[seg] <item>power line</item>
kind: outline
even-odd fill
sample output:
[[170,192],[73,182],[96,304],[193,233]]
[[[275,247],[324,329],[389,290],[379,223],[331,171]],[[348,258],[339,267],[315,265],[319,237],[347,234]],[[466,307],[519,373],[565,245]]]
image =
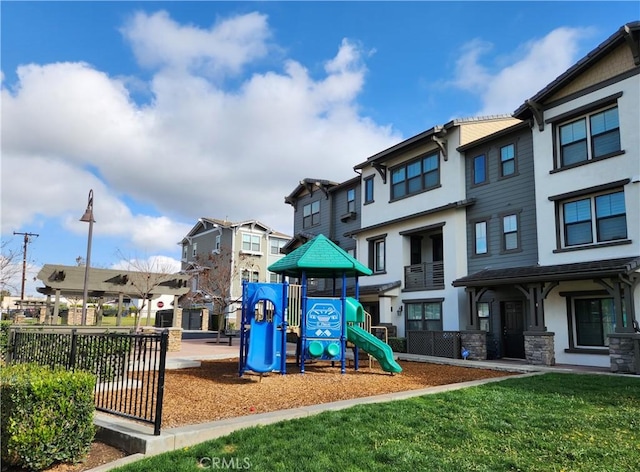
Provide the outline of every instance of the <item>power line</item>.
[[21,292],[21,296],[20,300],[24,300],[25,285],[26,279],[26,272],[27,250],[28,245],[31,241],[30,240],[31,237],[38,237],[39,234],[27,232],[15,232],[14,230],[13,235],[24,235],[23,254],[23,262],[22,275]]

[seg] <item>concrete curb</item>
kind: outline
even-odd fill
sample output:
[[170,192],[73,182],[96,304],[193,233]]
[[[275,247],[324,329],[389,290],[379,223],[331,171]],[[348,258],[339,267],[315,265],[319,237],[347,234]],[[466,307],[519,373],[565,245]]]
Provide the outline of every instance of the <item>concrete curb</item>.
[[[511,377],[499,377],[431,387],[417,390],[406,391],[334,402],[233,418],[218,421],[167,429],[158,436],[154,436],[151,428],[104,414],[97,414],[94,422],[98,428],[97,438],[109,444],[134,453],[134,456],[129,456],[131,462],[147,457],[187,447],[224,436],[241,429],[262,425],[266,425],[288,420],[312,416],[327,411],[337,411],[358,405],[371,404],[400,400],[466,388],[502,381]],[[102,472],[123,464],[119,461],[92,470],[92,472]],[[536,372],[520,374],[516,377],[525,377],[541,374]]]

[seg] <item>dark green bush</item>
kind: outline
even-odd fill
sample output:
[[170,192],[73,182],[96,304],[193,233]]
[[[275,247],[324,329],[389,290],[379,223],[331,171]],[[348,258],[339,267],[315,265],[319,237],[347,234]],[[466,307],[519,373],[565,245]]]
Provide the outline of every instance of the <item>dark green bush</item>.
[[0,321],[0,365],[4,365],[4,364],[9,347],[9,328],[11,325],[11,321]]
[[77,335],[75,356],[73,360],[70,359],[72,348],[72,333],[46,333],[34,331],[27,333],[22,333],[21,341],[14,349],[14,359],[18,362],[31,362],[52,367],[60,367],[71,369],[88,371],[96,375],[100,382],[111,382],[121,378],[126,372],[128,365],[132,342],[131,338],[114,335]]
[[388,343],[394,352],[405,353],[407,352],[406,338],[392,337],[388,338]]
[[57,462],[78,462],[88,454],[95,432],[93,424],[94,405],[93,394],[96,377],[86,372],[72,372],[29,364],[16,364],[4,367],[0,371],[0,418],[1,422],[0,449],[3,464],[15,466],[30,470],[42,470]]

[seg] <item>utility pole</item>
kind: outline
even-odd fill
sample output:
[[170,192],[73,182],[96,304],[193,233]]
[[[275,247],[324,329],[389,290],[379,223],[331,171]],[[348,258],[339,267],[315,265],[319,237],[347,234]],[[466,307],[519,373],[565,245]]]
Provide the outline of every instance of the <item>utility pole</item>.
[[25,288],[26,276],[26,271],[27,251],[28,243],[30,243],[30,237],[37,237],[40,235],[35,233],[23,232],[15,232],[14,230],[13,235],[24,235],[23,254],[22,281],[21,286],[21,296],[20,300],[23,301],[24,299]]

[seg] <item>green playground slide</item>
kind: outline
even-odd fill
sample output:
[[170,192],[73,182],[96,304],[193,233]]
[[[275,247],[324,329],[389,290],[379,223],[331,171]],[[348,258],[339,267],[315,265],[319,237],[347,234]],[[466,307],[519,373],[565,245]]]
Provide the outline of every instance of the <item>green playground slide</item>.
[[401,366],[395,361],[391,347],[387,344],[358,326],[354,325],[347,325],[347,340],[352,343],[377,359],[384,371],[394,373],[400,373],[402,370]]

